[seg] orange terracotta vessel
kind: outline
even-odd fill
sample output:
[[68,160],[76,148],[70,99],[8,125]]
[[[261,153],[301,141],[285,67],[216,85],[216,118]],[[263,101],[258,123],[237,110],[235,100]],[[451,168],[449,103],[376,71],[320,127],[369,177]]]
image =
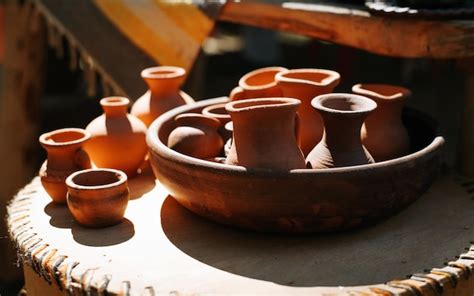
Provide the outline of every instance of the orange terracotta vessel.
[[65,182],[66,178],[71,174],[79,170],[91,168],[91,163],[87,154],[82,150],[82,146],[90,139],[90,133],[85,130],[76,128],[65,128],[46,133],[40,136],[39,141],[42,146],[47,152],[47,161],[44,162],[39,172],[40,179],[43,186],[55,203],[66,203],[67,188]]
[[316,69],[296,69],[283,71],[277,74],[275,78],[277,82],[278,87],[282,90],[285,97],[297,98],[302,102],[298,112],[300,122],[299,135],[299,140],[300,148],[306,156],[311,150],[321,139],[323,131],[323,123],[319,114],[315,112],[311,105],[311,100],[315,97],[322,94],[331,93],[335,87],[339,84],[340,76],[337,72],[328,70]]
[[378,106],[376,110],[366,119],[361,132],[362,142],[377,162],[400,157],[409,153],[410,145],[410,140],[406,129],[402,122],[401,116],[403,107],[407,98],[411,96],[410,90],[397,86],[381,84],[358,84],[353,86],[352,91],[357,94],[367,96],[376,102]]
[[220,123],[217,119],[196,113],[189,113],[185,114],[181,114],[174,119],[179,126],[171,132],[168,138],[167,146],[176,151],[186,155],[202,159],[208,159],[216,157],[220,155],[223,149],[224,142],[218,131]]
[[292,169],[305,168],[305,160],[303,155],[297,144],[295,132],[295,123],[296,111],[300,105],[300,101],[296,99],[286,98],[263,98],[259,99],[252,99],[232,102],[227,104],[226,108],[232,118],[233,126],[233,139],[230,151],[226,159],[226,164],[237,165],[253,169],[267,169],[275,171],[288,171]]
[[318,96],[312,101],[312,105],[322,116],[324,123],[324,132],[321,140],[308,155],[306,160],[310,167],[314,169],[319,169],[360,165],[374,163],[373,158],[361,142],[360,132],[362,124],[366,118],[378,105],[372,100],[362,96],[350,94],[335,93]]
[[281,67],[265,67],[250,72],[245,75],[240,79],[237,87],[233,89],[229,97],[231,101],[255,98],[276,97],[281,97],[282,93],[281,89],[276,85],[275,78],[275,74],[288,69]]
[[126,174],[118,170],[108,169],[91,169],[76,172],[67,178],[66,182],[68,189],[67,202],[70,212],[77,222],[86,227],[103,227],[113,225],[122,221],[128,204],[129,196],[129,192]]
[[179,67],[165,66],[158,66],[145,69],[140,73],[148,86],[149,90],[134,103],[131,110],[131,114],[137,117],[144,122],[147,127],[160,115],[176,107],[189,103],[193,103],[194,101],[191,97],[179,89],[184,82],[186,75],[185,69]]
[[129,103],[129,99],[122,97],[107,97],[100,101],[104,114],[96,118],[85,129],[91,133],[91,140],[84,146],[90,156],[93,163],[100,168],[110,168],[122,170],[130,177],[134,176],[137,172],[137,170],[143,162],[147,153],[146,136],[147,129],[143,122],[134,116],[127,114],[127,110]]
[[207,107],[202,110],[202,114],[216,119],[220,121],[220,126],[218,130],[224,141],[225,143],[232,135],[232,131],[228,129],[225,128],[226,124],[230,122],[231,121],[231,117],[230,116],[225,108],[226,103],[222,104],[220,104],[212,105]]

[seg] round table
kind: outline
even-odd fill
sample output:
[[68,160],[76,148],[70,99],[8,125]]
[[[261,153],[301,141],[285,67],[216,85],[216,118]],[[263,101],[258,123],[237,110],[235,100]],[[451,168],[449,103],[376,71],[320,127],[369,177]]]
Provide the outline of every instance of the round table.
[[29,295],[58,295],[69,293],[139,295],[243,294],[380,295],[472,295],[474,291],[474,277],[471,272],[474,265],[474,247],[470,249],[470,239],[474,238],[473,190],[474,182],[449,174],[442,175],[419,200],[395,216],[370,227],[342,233],[295,236],[249,232],[213,223],[195,215],[179,205],[154,178],[149,168],[139,176],[130,180],[131,197],[124,221],[118,225],[100,229],[83,228],[74,221],[66,206],[54,204],[44,190],[38,178],[19,191],[8,206],[8,223],[11,236],[16,243],[20,259],[24,266],[26,286]]

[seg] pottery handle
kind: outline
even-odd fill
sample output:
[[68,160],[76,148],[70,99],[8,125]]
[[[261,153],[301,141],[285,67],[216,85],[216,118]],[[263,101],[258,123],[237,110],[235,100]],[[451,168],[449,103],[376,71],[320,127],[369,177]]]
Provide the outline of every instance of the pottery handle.
[[83,169],[88,169],[92,167],[91,164],[91,162],[89,156],[86,151],[81,148],[77,150],[76,151],[74,161],[77,166]]
[[229,95],[231,101],[236,101],[240,100],[245,99],[244,94],[245,90],[243,89],[239,86],[237,86],[231,91],[230,96]]

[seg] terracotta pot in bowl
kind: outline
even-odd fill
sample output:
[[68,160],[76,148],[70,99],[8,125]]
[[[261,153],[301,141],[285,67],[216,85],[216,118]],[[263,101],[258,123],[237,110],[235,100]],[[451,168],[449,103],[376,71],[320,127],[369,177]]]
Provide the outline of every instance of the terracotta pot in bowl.
[[175,152],[166,146],[167,137],[176,126],[174,119],[179,114],[191,112],[199,112],[206,106],[224,102],[224,99],[212,99],[177,108],[168,112],[152,123],[147,134],[147,142],[149,147],[151,164],[156,176],[169,192],[181,205],[202,216],[221,223],[261,231],[297,233],[324,232],[348,229],[371,223],[394,214],[414,201],[427,190],[437,175],[441,159],[441,148],[445,140],[440,136],[431,120],[417,112],[406,112],[404,117],[410,136],[413,140],[410,154],[396,159],[377,163],[348,167],[316,170],[310,169],[297,169],[286,172],[279,172],[264,170],[249,170],[240,166],[234,166],[198,159]]

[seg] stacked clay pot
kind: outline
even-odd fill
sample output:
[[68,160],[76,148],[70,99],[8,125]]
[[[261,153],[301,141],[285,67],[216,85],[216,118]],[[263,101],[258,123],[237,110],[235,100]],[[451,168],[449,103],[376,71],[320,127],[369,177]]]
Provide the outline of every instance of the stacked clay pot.
[[91,134],[91,140],[84,146],[90,156],[93,163],[100,168],[110,168],[123,171],[130,177],[136,175],[139,167],[144,161],[147,152],[146,139],[146,127],[144,123],[134,116],[127,113],[127,109],[129,104],[129,99],[122,97],[107,97],[100,101],[104,113],[92,121],[85,129]]
[[280,67],[265,67],[250,72],[243,76],[239,81],[237,87],[232,90],[230,96],[230,100],[232,101],[255,98],[275,97],[279,97],[283,95],[282,91],[277,85],[275,79],[275,75],[282,71],[288,70],[286,68]]
[[160,115],[178,106],[194,102],[194,100],[187,94],[180,90],[186,76],[186,72],[185,69],[179,67],[165,66],[158,66],[145,69],[140,74],[148,86],[149,90],[134,103],[131,110],[131,114],[137,117],[144,122],[147,127]]

